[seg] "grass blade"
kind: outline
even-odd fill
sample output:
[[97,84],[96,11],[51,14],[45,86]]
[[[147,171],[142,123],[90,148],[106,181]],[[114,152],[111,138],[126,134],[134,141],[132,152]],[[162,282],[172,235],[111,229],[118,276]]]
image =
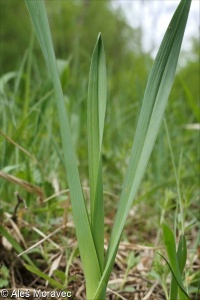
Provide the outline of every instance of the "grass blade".
[[91,299],[97,287],[97,285],[101,275],[99,263],[91,231],[90,224],[86,207],[81,186],[80,181],[75,153],[72,142],[72,138],[65,106],[63,98],[63,94],[56,62],[50,30],[45,7],[44,1],[40,0],[31,1],[25,0],[29,12],[46,62],[52,80],[56,101],[60,127],[61,136],[64,153],[64,161],[67,174],[68,184],[69,186],[74,220],[79,247],[81,257],[86,280],[87,298]]
[[185,235],[181,235],[179,242],[179,243],[177,251],[177,256],[179,268],[181,274],[182,274],[186,263],[187,257],[187,249]]
[[142,179],[158,133],[159,128],[163,118],[164,113],[173,82],[179,54],[187,20],[191,2],[191,0],[182,0],[174,14],[163,39],[150,74],[146,89],[140,114],[130,158],[128,167],[124,182],[117,213],[112,232],[108,250],[106,256],[106,260],[104,272],[95,295],[97,300],[98,298],[102,282],[107,283],[114,261],[122,232],[124,226],[138,188]]
[[61,284],[56,280],[55,280],[43,272],[41,271],[37,268],[36,267],[25,264],[26,269],[33,273],[49,282],[51,285],[62,290],[64,288],[62,284]]
[[106,89],[107,91],[105,54],[101,34],[99,34],[98,38],[92,57],[90,71],[88,93],[87,116],[88,144],[89,179],[90,187],[90,198],[91,220],[91,227],[94,241],[96,248],[102,273],[103,272],[104,258],[104,216],[103,195],[102,172],[101,150],[106,106]]
[[[189,298],[183,286],[181,277],[181,273],[182,273],[179,268],[180,266],[181,268],[182,272],[185,265],[186,259],[185,255],[186,253],[186,245],[184,245],[184,242],[181,237],[178,249],[176,254],[176,247],[174,235],[172,231],[167,225],[163,224],[163,231],[164,241],[168,255],[169,261],[168,265],[169,265],[173,275],[178,285],[188,299],[190,299]],[[174,298],[173,289],[172,291],[173,296]],[[178,262],[178,258],[179,256],[179,260]]]
[[[179,293],[181,290],[180,296],[181,294],[181,298],[179,299],[184,300],[189,300],[189,297],[186,292],[183,288],[184,287],[179,286],[180,288]],[[158,253],[165,261],[166,262],[174,277],[176,280],[176,277],[170,264],[167,260],[162,254]],[[175,299],[177,299],[177,293],[172,293],[172,299],[171,297],[171,293],[170,296],[170,300]],[[177,283],[177,285],[179,285],[178,281],[176,281]]]
[[[180,272],[181,276],[182,275],[186,262],[187,257],[187,253],[186,240],[184,235],[181,235],[179,242],[178,248],[177,251],[177,256],[178,264]],[[172,277],[170,293],[170,299],[176,299],[178,294],[178,287],[176,279],[172,272]],[[184,296],[181,289],[179,289],[180,298],[181,300]]]
[[[23,252],[24,251],[19,244],[13,237],[4,227],[0,225],[0,232],[9,242],[18,254]],[[22,256],[26,262],[27,261],[31,266],[35,267],[34,263],[32,261],[26,254],[23,254]]]

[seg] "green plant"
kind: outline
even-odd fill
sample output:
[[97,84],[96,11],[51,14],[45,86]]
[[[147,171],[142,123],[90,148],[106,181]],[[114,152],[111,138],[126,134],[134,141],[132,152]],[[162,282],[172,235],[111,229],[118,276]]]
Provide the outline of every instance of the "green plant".
[[176,252],[176,247],[174,235],[170,228],[167,225],[163,224],[164,245],[165,244],[169,260],[169,262],[161,255],[167,263],[170,269],[172,274],[172,278],[170,286],[170,294],[169,299],[177,299],[178,293],[181,300],[188,299],[189,299],[189,297],[184,288],[182,280],[182,274],[186,263],[187,255],[187,250],[185,236],[181,235],[178,246],[177,250]]
[[0,288],[4,288],[8,286],[9,284],[9,271],[7,267],[3,265],[4,266],[0,266],[0,274],[1,278],[0,283]]
[[114,262],[123,229],[134,198],[143,176],[156,139],[157,135],[164,113],[170,91],[172,86],[178,58],[190,7],[191,1],[182,0],[179,5],[170,23],[162,42],[149,77],[138,122],[128,167],[124,182],[117,212],[108,248],[105,257],[103,244],[104,228],[103,190],[102,179],[102,170],[101,153],[104,123],[106,103],[106,72],[104,48],[102,38],[100,33],[92,57],[88,93],[88,136],[89,168],[90,196],[90,215],[85,204],[84,198],[79,176],[75,153],[73,146],[69,122],[64,103],[62,89],[56,62],[44,1],[38,0],[35,1],[25,0],[51,77],[55,94],[62,142],[64,153],[64,162],[67,174],[69,188],[74,220],[81,258],[85,275],[87,299],[106,299],[106,289],[108,281]]
[[[189,297],[185,290],[183,283],[182,277],[186,262],[187,256],[187,252],[186,239],[184,233],[185,214],[184,213],[184,205],[181,193],[180,182],[180,167],[181,165],[182,151],[180,157],[180,161],[178,171],[175,162],[174,155],[172,147],[168,127],[165,119],[164,122],[168,143],[172,162],[176,184],[177,192],[177,197],[178,201],[176,203],[176,211],[174,223],[174,232],[176,232],[177,228],[177,223],[181,229],[181,234],[177,250],[176,249],[175,234],[167,225],[163,224],[162,226],[163,230],[164,243],[167,251],[169,261],[166,260],[163,255],[160,254],[167,263],[170,269],[172,276],[170,287],[169,299],[189,299]],[[161,217],[161,223],[163,220]]]

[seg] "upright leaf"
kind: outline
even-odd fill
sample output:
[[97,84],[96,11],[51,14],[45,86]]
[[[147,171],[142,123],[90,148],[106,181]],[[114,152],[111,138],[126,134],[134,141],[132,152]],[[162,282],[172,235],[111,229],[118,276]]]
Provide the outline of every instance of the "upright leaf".
[[[186,299],[190,299],[189,298],[182,283],[181,274],[179,267],[180,266],[183,272],[183,264],[185,260],[185,248],[183,247],[182,240],[178,250],[176,254],[176,247],[174,235],[172,231],[167,225],[163,224],[163,228],[164,244],[165,244],[169,260],[168,264],[177,283],[180,288],[184,294],[184,296],[182,296]],[[177,289],[174,289],[174,293],[172,289],[173,294],[171,295],[175,298],[175,290]],[[179,257],[179,262],[178,259],[178,255]],[[182,260],[183,262],[180,261]]]
[[72,138],[65,106],[62,89],[59,76],[50,30],[45,7],[43,0],[25,0],[29,12],[46,62],[51,78],[53,85],[55,96],[58,114],[62,144],[64,152],[64,160],[67,176],[73,212],[73,216],[77,235],[79,248],[81,257],[86,280],[87,298],[91,300],[93,296],[98,284],[101,274],[99,263],[91,231],[90,224],[86,207],[80,182],[75,153],[72,142]]
[[114,261],[122,232],[124,226],[135,196],[142,179],[156,139],[160,125],[162,121],[173,82],[179,54],[187,20],[191,2],[191,0],[182,0],[174,14],[163,39],[150,74],[145,92],[141,110],[134,139],[131,155],[129,162],[128,167],[123,186],[117,213],[112,232],[108,250],[106,256],[105,269],[97,291],[95,295],[95,299],[98,299],[99,294],[102,282],[107,283]]
[[[177,251],[176,256],[177,256],[178,266],[180,271],[180,275],[182,275],[186,262],[187,257],[187,253],[186,240],[184,235],[181,235],[179,242]],[[170,299],[176,299],[178,294],[178,286],[177,281],[172,272],[172,278],[170,290]],[[180,293],[182,297],[186,297],[183,294],[181,288],[179,291],[179,295]]]
[[92,56],[89,79],[87,113],[88,148],[89,177],[90,189],[90,198],[91,220],[91,227],[94,240],[101,269],[103,273],[104,257],[104,214],[103,195],[102,172],[101,152],[103,133],[105,115],[106,105],[107,82],[106,79],[106,69],[105,56],[102,38],[100,33]]

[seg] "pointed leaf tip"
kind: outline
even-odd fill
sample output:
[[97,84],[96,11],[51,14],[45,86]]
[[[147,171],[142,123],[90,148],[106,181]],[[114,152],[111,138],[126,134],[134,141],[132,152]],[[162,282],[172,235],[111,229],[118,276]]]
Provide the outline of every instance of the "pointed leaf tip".
[[100,31],[98,34],[97,40],[102,39],[102,35]]

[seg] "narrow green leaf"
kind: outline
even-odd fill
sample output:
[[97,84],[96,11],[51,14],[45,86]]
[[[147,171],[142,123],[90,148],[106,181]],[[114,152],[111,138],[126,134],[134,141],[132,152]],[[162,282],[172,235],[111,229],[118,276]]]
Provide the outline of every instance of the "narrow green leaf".
[[[183,272],[183,270],[184,270],[187,258],[187,251],[186,240],[184,235],[181,235],[179,242],[178,248],[177,251],[177,256],[178,264],[180,272],[181,276]],[[184,299],[184,295],[185,296],[182,290],[179,287],[179,297],[180,299]]]
[[101,152],[103,132],[106,106],[106,92],[107,88],[106,75],[106,67],[104,49],[101,34],[99,34],[98,38],[92,57],[90,70],[88,92],[87,115],[88,144],[89,179],[90,187],[90,198],[91,220],[91,225],[92,233],[98,256],[101,269],[103,273],[104,259],[104,214],[103,195],[102,172]]
[[[178,281],[176,281],[178,286],[180,287],[180,289],[182,292],[180,300],[190,300],[188,295],[184,289],[183,289],[181,284],[180,286]],[[175,279],[177,278],[173,272],[173,270],[170,264],[162,254],[158,253],[165,261],[167,264],[173,275]],[[170,295],[170,300],[177,299],[177,293],[173,293],[171,294]]]
[[34,28],[38,38],[51,78],[53,85],[57,107],[62,142],[64,153],[64,157],[65,169],[66,169],[71,201],[72,205],[73,215],[78,241],[79,248],[86,280],[87,298],[91,300],[93,296],[98,284],[101,274],[99,263],[91,231],[90,224],[80,181],[77,164],[75,153],[73,146],[71,133],[69,125],[69,121],[67,115],[57,66],[53,46],[48,20],[45,7],[43,0],[33,0],[35,1],[25,0],[29,12],[33,23]]
[[33,266],[32,266],[25,264],[26,269],[33,273],[49,282],[52,286],[56,287],[62,290],[64,288],[62,284],[61,284],[57,281],[50,277],[46,274],[38,269],[37,267]]
[[129,162],[128,167],[123,186],[117,213],[114,224],[108,249],[106,255],[106,259],[104,272],[95,295],[95,299],[98,299],[99,293],[101,290],[101,284],[107,284],[109,276],[113,266],[121,235],[128,215],[137,191],[140,184],[153,148],[164,113],[173,82],[179,54],[187,20],[191,2],[191,0],[182,0],[174,14],[163,39],[150,74],[145,92],[141,110],[134,139],[131,155]]
[[[17,241],[16,241],[4,227],[0,225],[0,232],[8,241],[16,251],[19,254],[23,252],[24,251]],[[24,260],[26,260],[30,265],[35,266],[31,259],[25,254],[22,255],[22,256]]]
[[61,282],[65,283],[67,279],[66,277],[67,277],[65,273],[64,272],[57,269],[55,270],[54,270],[53,274],[60,279]]
[[162,226],[163,228],[163,232],[164,242],[168,255],[168,256],[170,263],[171,266],[177,276],[181,277],[179,268],[178,263],[176,252],[176,247],[174,235],[172,231],[167,225],[163,224]]
[[[170,292],[170,299],[177,299],[178,293],[178,285],[176,280],[174,276],[172,270],[171,272],[171,277]],[[171,268],[169,262],[167,263],[171,271]]]
[[187,258],[187,249],[185,235],[181,235],[179,242],[179,243],[177,251],[177,256],[179,268],[181,274],[182,274],[185,267],[186,262]]
[[[185,251],[182,251],[186,249],[181,245],[179,248],[177,254],[176,251],[176,247],[174,235],[172,231],[167,225],[163,224],[163,231],[164,243],[166,247],[167,253],[168,255],[170,268],[175,279],[177,283],[185,295],[189,298],[183,286],[182,282],[181,273],[179,267],[178,257],[179,255],[179,260],[183,259],[183,262],[181,262],[181,268],[185,260]],[[173,291],[172,289],[172,294],[174,298],[175,295],[175,290]],[[173,287],[174,289],[174,284]]]

